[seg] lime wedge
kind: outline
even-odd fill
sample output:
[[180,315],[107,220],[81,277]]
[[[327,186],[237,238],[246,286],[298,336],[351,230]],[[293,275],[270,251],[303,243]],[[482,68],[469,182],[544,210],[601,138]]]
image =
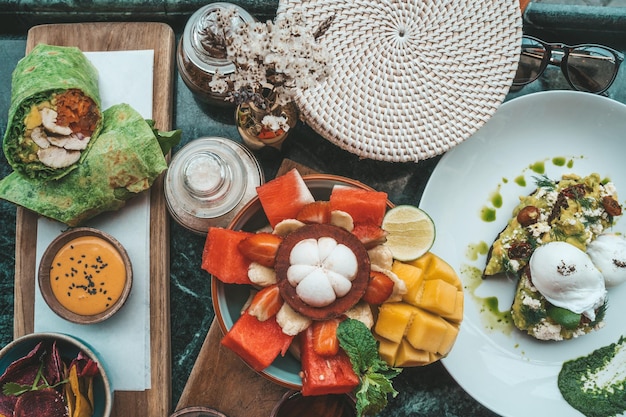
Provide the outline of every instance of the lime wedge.
[[386,213],[381,227],[388,233],[385,245],[391,250],[394,258],[400,261],[411,261],[418,258],[430,250],[435,240],[435,226],[431,217],[424,211],[417,207],[409,205],[400,205],[391,209]]

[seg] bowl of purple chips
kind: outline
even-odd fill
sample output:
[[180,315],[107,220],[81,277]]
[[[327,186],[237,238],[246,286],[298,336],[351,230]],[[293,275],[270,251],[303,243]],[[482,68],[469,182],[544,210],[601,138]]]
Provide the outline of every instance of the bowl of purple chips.
[[110,417],[113,401],[113,391],[106,373],[96,354],[84,343],[68,335],[53,333],[33,333],[14,340],[0,350],[0,415],[15,416],[34,415],[52,417]]

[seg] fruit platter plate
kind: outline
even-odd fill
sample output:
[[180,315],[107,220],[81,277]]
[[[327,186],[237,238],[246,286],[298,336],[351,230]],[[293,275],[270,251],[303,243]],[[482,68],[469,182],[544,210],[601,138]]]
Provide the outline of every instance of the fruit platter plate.
[[[595,173],[614,183],[621,203],[626,199],[626,165],[622,162],[626,144],[622,139],[626,128],[626,106],[606,98],[585,93],[563,91],[530,94],[505,103],[488,123],[468,140],[444,155],[431,176],[419,206],[431,215],[437,226],[437,238],[431,250],[448,260],[460,275],[466,294],[464,320],[454,349],[443,361],[444,366],[466,391],[485,406],[502,416],[515,417],[534,415],[581,415],[566,402],[556,382],[564,362],[588,355],[600,348],[617,342],[624,334],[623,318],[626,314],[626,285],[608,288],[608,307],[603,328],[573,339],[555,342],[537,340],[516,329],[508,314],[515,291],[515,282],[504,277],[482,278],[488,249],[500,231],[505,227],[520,196],[530,194],[536,187],[536,178],[544,175],[554,180],[567,172],[583,176]],[[611,231],[625,233],[626,220],[617,218]]]
[[[244,285],[226,284],[216,279],[212,279],[212,286],[213,302],[217,320],[224,334],[229,331],[240,316],[243,308],[250,295],[250,285]],[[293,389],[300,389],[302,385],[302,380],[300,376],[301,366],[299,361],[291,354],[279,357],[268,367],[259,373],[269,380],[282,386]],[[368,186],[355,180],[333,175],[323,174],[311,174],[303,177],[307,186],[316,200],[328,200],[332,190],[337,185],[348,186],[368,190],[374,190]],[[264,212],[258,195],[247,204],[233,220],[230,225],[229,229],[255,232],[268,227],[268,220]]]

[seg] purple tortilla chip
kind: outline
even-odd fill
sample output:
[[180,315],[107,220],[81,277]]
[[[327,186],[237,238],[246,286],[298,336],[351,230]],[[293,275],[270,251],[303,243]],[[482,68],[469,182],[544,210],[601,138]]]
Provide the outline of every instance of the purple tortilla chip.
[[[12,395],[7,396],[2,393],[2,387],[7,383],[16,383],[22,385],[32,385],[43,361],[43,368],[42,373],[49,385],[55,385],[63,379],[64,366],[55,342],[51,343],[39,342],[27,355],[11,363],[0,377],[0,415],[12,415],[19,397]],[[40,384],[44,383],[43,379]]]
[[47,388],[36,391],[29,391],[19,396],[16,403],[13,416],[16,417],[68,417],[69,412],[62,395],[57,391],[51,388]]

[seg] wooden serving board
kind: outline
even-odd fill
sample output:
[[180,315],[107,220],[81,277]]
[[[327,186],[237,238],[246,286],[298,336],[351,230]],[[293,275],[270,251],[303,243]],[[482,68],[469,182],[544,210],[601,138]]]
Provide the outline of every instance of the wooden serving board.
[[[171,413],[171,370],[169,292],[169,224],[163,192],[163,174],[153,185],[150,201],[150,247],[151,263],[150,268],[151,386],[149,390],[138,392],[133,391],[115,392],[112,417],[164,417]],[[28,33],[26,53],[39,43],[77,47],[84,51],[154,50],[153,103],[153,118],[159,130],[170,130],[172,121],[175,39],[173,31],[169,26],[159,23],[81,23],[77,24],[42,25],[31,28]],[[14,334],[15,338],[34,332],[34,308],[36,265],[37,215],[23,208],[18,208],[16,217],[15,302]]]
[[[212,323],[181,396],[176,408],[178,410],[188,407],[199,406],[209,407],[218,410],[230,417],[264,417],[269,416],[273,408],[287,390],[261,376],[251,369],[232,351],[222,346],[220,342],[223,337],[219,324],[216,319]],[[317,173],[309,168],[285,158],[276,176],[282,175],[294,167],[303,175]]]

